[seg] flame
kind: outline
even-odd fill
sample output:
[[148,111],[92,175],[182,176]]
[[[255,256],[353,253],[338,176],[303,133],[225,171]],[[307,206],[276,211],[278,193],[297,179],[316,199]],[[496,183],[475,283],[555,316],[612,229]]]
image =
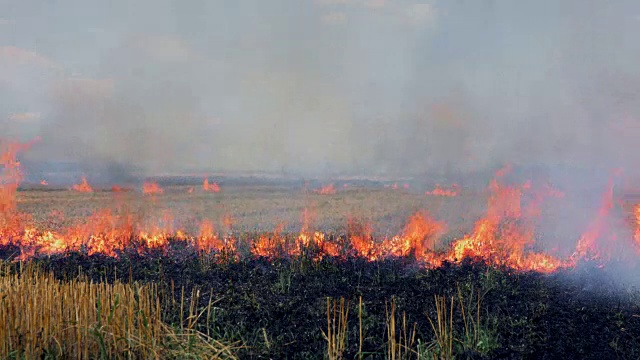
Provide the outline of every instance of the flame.
[[421,259],[430,258],[429,254],[434,252],[437,239],[445,228],[444,224],[437,222],[429,217],[427,213],[416,213],[410,217],[401,235],[392,238],[391,240],[383,242],[382,246],[384,255],[400,256],[400,257],[412,254]]
[[214,228],[213,222],[208,220],[204,220],[200,225],[200,229],[199,236],[195,239],[196,246],[199,250],[210,251],[218,250],[223,249],[226,245],[218,236]]
[[436,184],[436,186],[433,190],[424,192],[426,193],[424,194],[428,196],[432,196],[453,197],[458,196],[459,192],[459,187],[457,184],[453,184],[449,189],[442,187],[438,184]]
[[312,236],[310,234],[309,229],[312,216],[310,211],[308,208],[304,208],[302,215],[302,225],[300,233],[295,244],[294,249],[292,249],[292,255],[298,255],[302,254],[303,250],[307,249],[311,244],[313,240]]
[[164,189],[159,186],[156,182],[144,182],[143,185],[143,194],[148,195],[162,194],[164,193]]
[[71,189],[78,192],[89,193],[94,191],[92,187],[88,184],[86,177],[83,176],[80,184],[74,184]]
[[318,250],[315,259],[321,259],[324,255],[333,256],[340,256],[340,248],[338,244],[327,241],[325,234],[321,232],[310,230],[312,222],[315,216],[309,208],[304,208],[302,215],[302,225],[300,233],[293,248],[289,250],[289,255],[294,256],[302,255],[304,250],[314,248]]
[[[522,201],[522,192],[531,188],[529,182],[519,186],[506,186],[500,181],[512,170],[509,165],[496,172],[494,179],[489,183],[490,196],[489,196],[486,216],[477,222],[472,233],[460,239],[453,242],[452,250],[447,259],[451,261],[459,261],[466,257],[481,258],[493,264],[510,266],[517,269],[547,272],[556,270],[564,265],[563,261],[552,256],[532,251],[531,250],[535,242],[533,225],[529,218],[523,218]],[[539,213],[534,210],[528,210],[523,213],[533,216]],[[530,206],[536,209],[539,204],[535,201]]]
[[635,241],[637,246],[640,247],[640,204],[636,204],[634,207],[634,217],[636,229],[635,231],[634,238]]
[[21,144],[11,143],[0,143],[1,149],[0,158],[0,163],[3,169],[2,176],[0,176],[0,213],[5,213],[12,212],[16,209],[15,195],[20,182],[24,178],[20,167],[20,163],[16,158],[18,151],[22,150]]
[[363,257],[373,261],[380,257],[373,240],[371,227],[369,223],[363,223],[349,218],[348,225],[348,235],[351,245],[357,256]]
[[47,184],[49,183],[45,180],[41,180],[40,183],[40,185],[45,186],[49,185]]
[[221,190],[218,184],[216,183],[209,184],[208,178],[205,178],[203,182],[203,186],[202,187],[205,192],[212,192],[217,193]]
[[607,260],[611,255],[609,247],[605,248],[601,247],[598,241],[604,236],[609,233],[609,225],[607,221],[610,213],[614,206],[613,192],[614,184],[614,177],[616,175],[615,171],[613,175],[609,180],[605,193],[603,194],[600,207],[596,216],[587,229],[581,236],[577,243],[576,250],[572,257],[576,259],[582,258]]
[[[602,203],[593,221],[578,240],[573,254],[565,259],[538,251],[534,226],[541,213],[544,200],[550,197],[562,199],[565,195],[548,184],[536,189],[530,181],[523,184],[507,184],[505,179],[512,167],[507,166],[497,172],[489,183],[486,214],[476,221],[472,231],[448,245],[438,242],[447,229],[446,224],[433,219],[427,212],[421,211],[411,215],[400,233],[380,240],[375,238],[372,222],[349,219],[347,226],[347,236],[336,239],[313,229],[314,211],[305,208],[302,213],[302,225],[298,236],[283,234],[284,224],[279,224],[272,233],[259,235],[252,242],[250,251],[253,255],[266,257],[311,255],[315,260],[326,256],[339,256],[355,255],[372,261],[392,257],[411,256],[427,266],[440,266],[444,261],[459,262],[468,257],[481,259],[491,264],[508,266],[514,269],[551,272],[561,268],[575,266],[580,259],[596,259],[604,262],[612,257],[614,249],[626,244],[611,222],[611,213],[616,205],[613,190],[615,173],[610,180],[602,197]],[[17,211],[16,193],[23,176],[16,154],[27,149],[29,144],[0,143],[0,246],[15,245],[21,250],[18,259],[27,259],[34,256],[60,254],[71,251],[117,256],[126,249],[133,249],[143,253],[149,249],[167,250],[171,240],[186,241],[202,252],[226,252],[237,254],[236,240],[233,236],[233,218],[228,214],[221,219],[226,234],[222,237],[211,220],[205,219],[197,223],[194,231],[189,232],[179,225],[171,212],[167,211],[158,216],[146,216],[145,221],[124,209],[101,209],[71,225],[60,226],[57,231],[36,226],[30,216]],[[635,233],[628,236],[629,243],[640,253],[640,203],[633,207]],[[447,191],[459,193],[458,185],[453,185],[449,190],[438,186],[428,195],[451,196]],[[164,190],[154,183],[143,184],[143,194],[161,194]],[[63,213],[51,212],[49,223],[65,223]],[[71,187],[77,191],[93,191],[83,176],[82,183]],[[319,193],[335,193],[335,187],[331,184],[316,191]],[[205,179],[202,189],[210,189],[216,187]],[[112,192],[124,191],[120,186],[113,185]]]
[[318,194],[325,195],[329,195],[337,193],[333,183],[329,184],[318,189],[315,189],[314,192]]
[[272,234],[268,234],[262,235],[253,243],[253,247],[250,252],[256,256],[258,256],[270,258],[274,258],[281,254],[285,245],[285,238],[281,234],[284,228],[284,224],[280,223],[276,228]]

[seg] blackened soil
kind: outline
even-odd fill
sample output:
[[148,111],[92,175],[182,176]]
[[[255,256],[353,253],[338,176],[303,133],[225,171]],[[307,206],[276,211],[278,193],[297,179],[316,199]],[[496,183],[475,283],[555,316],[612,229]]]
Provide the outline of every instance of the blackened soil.
[[454,324],[456,339],[464,340],[465,328],[459,303],[462,298],[466,313],[476,319],[477,300],[480,295],[480,341],[465,347],[455,342],[457,358],[523,359],[585,359],[640,358],[640,293],[635,288],[618,284],[603,270],[584,264],[578,268],[549,275],[516,272],[471,261],[458,265],[446,265],[437,269],[424,269],[408,258],[373,262],[363,260],[326,258],[320,261],[301,259],[276,260],[254,259],[235,261],[217,259],[207,260],[186,248],[173,253],[124,253],[116,258],[75,253],[62,256],[32,260],[62,279],[77,276],[80,272],[94,280],[156,282],[162,289],[166,320],[174,325],[180,322],[179,298],[183,288],[188,301],[194,288],[200,289],[199,309],[205,309],[213,295],[211,309],[199,318],[199,330],[227,340],[241,340],[245,346],[238,354],[240,358],[272,359],[300,359],[323,358],[327,346],[321,332],[327,328],[326,297],[350,299],[349,328],[346,359],[356,358],[359,350],[359,332],[358,299],[362,297],[363,350],[368,358],[385,358],[387,337],[385,308],[395,298],[398,319],[405,312],[408,328],[416,324],[417,337],[423,345],[434,340],[434,333],[427,317],[436,318],[434,294],[455,298]]

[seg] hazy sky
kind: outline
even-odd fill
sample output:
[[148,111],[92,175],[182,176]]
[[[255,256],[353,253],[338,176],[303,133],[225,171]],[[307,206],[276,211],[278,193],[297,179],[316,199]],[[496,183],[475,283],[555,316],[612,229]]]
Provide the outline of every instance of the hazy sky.
[[404,175],[444,170],[479,170],[505,163],[638,168],[640,129],[640,1],[551,0],[547,1],[451,0],[417,1],[389,0],[162,0],[64,1],[0,0],[0,129],[3,137],[28,138],[39,134],[44,140],[30,153],[34,159],[137,166],[150,173],[186,170],[254,170],[305,173],[397,174]]

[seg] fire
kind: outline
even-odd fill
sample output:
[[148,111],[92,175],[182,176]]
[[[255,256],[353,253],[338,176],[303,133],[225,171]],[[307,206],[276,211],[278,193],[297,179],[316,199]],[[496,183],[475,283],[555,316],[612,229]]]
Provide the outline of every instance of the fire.
[[435,251],[436,243],[438,238],[446,226],[432,219],[425,213],[416,213],[410,217],[405,227],[401,236],[393,238],[393,241],[387,247],[386,252],[390,253],[395,256],[406,256],[412,253],[418,258],[423,258],[429,253]]
[[436,184],[436,186],[433,190],[424,192],[426,193],[424,194],[428,196],[432,196],[453,197],[458,196],[459,192],[459,187],[457,184],[453,184],[450,188],[446,188],[442,187],[438,184]]
[[203,182],[203,186],[202,187],[205,192],[212,192],[217,193],[221,191],[220,186],[216,183],[215,182],[211,184],[209,182],[208,178],[205,178]]
[[94,191],[92,187],[89,185],[85,176],[83,176],[80,184],[75,184],[72,186],[72,190],[79,192],[85,193],[89,193]]
[[45,186],[49,185],[47,184],[49,183],[45,180],[41,180],[40,183],[40,185]]
[[16,158],[18,152],[25,149],[22,144],[10,143],[4,143],[0,142],[0,165],[2,165],[3,172],[0,177],[0,213],[14,212],[16,205],[15,197],[20,181],[24,178],[20,167],[20,163]]
[[159,186],[156,182],[144,182],[143,185],[143,194],[149,195],[162,194],[164,193],[164,189]]
[[222,248],[223,244],[219,239],[215,231],[213,223],[210,221],[206,220],[201,223],[199,236],[196,240],[196,244],[197,248],[201,250],[208,249],[217,249]]
[[[489,183],[486,214],[476,221],[472,231],[448,244],[440,241],[448,226],[423,210],[409,216],[403,229],[399,234],[381,239],[376,237],[374,224],[369,221],[348,220],[346,237],[335,238],[313,228],[314,212],[305,208],[302,215],[300,232],[296,235],[284,234],[284,224],[280,224],[272,233],[258,235],[249,243],[251,255],[272,258],[279,256],[305,256],[309,254],[314,258],[356,256],[372,261],[393,257],[411,256],[426,266],[438,266],[447,261],[457,263],[468,257],[481,259],[491,264],[508,266],[518,270],[549,272],[562,268],[574,266],[582,259],[609,260],[616,248],[625,245],[623,236],[610,221],[616,204],[614,200],[614,177],[611,178],[602,198],[602,203],[592,223],[578,239],[573,254],[564,259],[539,251],[534,224],[541,215],[544,199],[551,197],[562,199],[565,194],[547,185],[537,188],[529,182],[522,184],[509,184],[505,178],[511,169],[508,165],[497,172]],[[36,226],[30,216],[19,212],[16,205],[17,188],[23,177],[17,156],[19,152],[27,149],[30,145],[1,143],[0,171],[0,246],[14,245],[21,249],[19,259],[27,259],[33,256],[59,254],[72,251],[117,256],[124,250],[133,249],[143,253],[149,249],[167,250],[170,242],[176,240],[188,242],[199,251],[238,254],[238,240],[233,235],[233,218],[228,214],[221,219],[222,233],[218,232],[213,221],[206,219],[196,222],[191,230],[184,229],[169,211],[142,219],[122,208],[98,210],[74,224],[44,229]],[[627,236],[630,244],[640,252],[640,203],[633,207],[635,233]],[[448,189],[437,186],[429,195],[448,196],[459,193],[459,187],[455,185]],[[144,182],[143,194],[163,194],[163,189],[154,182]],[[93,191],[83,176],[81,184],[74,185],[72,189],[78,191]],[[50,222],[65,223],[62,213],[57,212],[51,216]],[[330,184],[316,191],[322,194],[335,193],[335,188]],[[209,184],[206,178],[202,187],[207,191],[216,191],[217,183]],[[121,187],[113,185],[112,192],[124,191]]]
[[595,218],[590,224],[588,228],[582,235],[578,241],[575,252],[572,257],[575,259],[584,258],[593,259],[604,258],[605,261],[611,254],[606,251],[611,249],[607,246],[606,249],[601,247],[598,241],[604,236],[609,233],[609,226],[608,221],[609,215],[614,206],[613,192],[614,184],[614,177],[612,176],[609,181],[605,192],[603,195],[600,207]]
[[333,183],[330,184],[325,186],[318,189],[314,190],[315,193],[323,195],[329,195],[337,193]]
[[373,261],[379,258],[379,253],[376,248],[375,243],[373,239],[371,226],[367,223],[363,223],[356,221],[353,219],[349,219],[348,226],[348,237],[350,240],[351,245],[356,254],[357,255]]
[[314,216],[311,210],[304,208],[302,215],[302,226],[294,247],[288,251],[290,256],[298,256],[302,255],[304,250],[313,249],[318,249],[318,255],[314,258],[321,259],[323,255],[334,256],[340,256],[340,249],[338,244],[327,241],[324,233],[310,230]]
[[634,214],[636,230],[635,229],[634,239],[637,245],[640,247],[640,204],[636,204],[634,208]]
[[253,248],[251,250],[252,254],[259,256],[270,258],[274,258],[278,256],[283,253],[286,244],[286,240],[281,234],[284,228],[284,224],[279,224],[276,228],[272,234],[261,235],[253,244]]
[[[477,222],[472,233],[458,240],[454,241],[451,252],[448,256],[449,261],[459,261],[466,257],[481,258],[497,265],[505,265],[524,270],[533,270],[545,272],[552,271],[564,265],[563,261],[548,255],[529,250],[536,244],[531,218],[523,217],[523,213],[530,215],[538,215],[537,211],[522,211],[522,197],[523,191],[530,189],[530,184],[526,183],[520,186],[511,186],[505,185],[500,181],[512,169],[508,166],[498,171],[489,186],[490,193],[486,216]],[[530,206],[537,207],[537,202],[533,202]]]

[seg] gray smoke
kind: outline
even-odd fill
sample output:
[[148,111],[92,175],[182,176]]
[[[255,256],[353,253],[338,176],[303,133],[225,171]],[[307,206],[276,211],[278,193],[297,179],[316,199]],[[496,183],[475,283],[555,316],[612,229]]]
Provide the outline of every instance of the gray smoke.
[[24,138],[40,135],[44,139],[28,156],[35,161],[75,161],[86,171],[113,172],[116,179],[133,170],[148,174],[195,171],[262,171],[307,174],[361,174],[408,175],[454,173],[492,169],[507,162],[523,166],[598,168],[624,167],[634,172],[640,156],[634,149],[640,136],[640,43],[633,38],[640,29],[640,5],[634,1],[478,1],[295,0],[226,2],[220,1],[82,1],[49,2],[27,0],[19,2],[0,1],[0,129],[4,136]]

